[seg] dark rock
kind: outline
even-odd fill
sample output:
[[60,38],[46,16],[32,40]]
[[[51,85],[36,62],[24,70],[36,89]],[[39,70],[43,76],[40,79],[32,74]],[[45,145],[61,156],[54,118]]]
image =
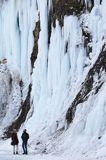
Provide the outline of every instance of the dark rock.
[[84,47],[86,50],[86,54],[88,55],[85,55],[89,57],[89,55],[92,51],[92,46],[90,45],[92,41],[92,38],[91,33],[90,33],[86,31],[82,28],[82,35],[84,39]]
[[42,142],[37,142],[36,145],[40,145],[41,143]]
[[29,87],[28,94],[25,101],[24,100],[24,104],[23,102],[22,105],[20,109],[18,118],[8,127],[3,130],[5,130],[3,138],[4,137],[5,138],[9,138],[11,136],[11,132],[13,129],[14,128],[18,130],[16,131],[18,131],[22,123],[24,123],[26,119],[28,112],[30,109],[30,96],[32,88],[32,86],[30,83]]
[[91,11],[92,8],[94,4],[94,1],[92,0],[91,2],[91,6],[88,6],[88,8],[85,4],[85,1],[71,0],[53,0],[53,10],[51,16],[51,20],[52,22],[54,27],[55,27],[55,23],[56,19],[58,19],[61,26],[63,26],[64,20],[64,16],[67,15],[74,15],[79,16],[86,11],[86,10]]
[[87,100],[90,94],[89,94],[92,90],[93,89],[95,90],[94,94],[97,94],[99,90],[102,86],[104,82],[102,81],[101,83],[101,81],[97,84],[96,88],[93,88],[94,78],[95,74],[98,75],[98,82],[101,77],[100,74],[101,71],[105,71],[106,73],[106,50],[105,45],[104,45],[100,54],[97,60],[92,68],[93,69],[89,69],[91,70],[89,71],[84,83],[83,82],[82,87],[78,94],[77,93],[76,97],[69,108],[66,114],[66,120],[68,124],[72,122],[74,118],[76,110],[77,105],[81,103],[82,103]]
[[38,50],[38,42],[40,30],[40,19],[37,23],[36,21],[36,26],[34,32],[33,30],[34,40],[34,44],[33,51],[31,55],[31,59],[30,57],[31,60],[31,65],[33,70],[34,66],[34,63],[37,58]]

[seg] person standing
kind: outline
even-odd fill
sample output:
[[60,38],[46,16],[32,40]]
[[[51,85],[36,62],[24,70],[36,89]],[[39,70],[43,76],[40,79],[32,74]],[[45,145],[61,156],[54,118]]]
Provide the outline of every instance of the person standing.
[[22,142],[23,154],[28,154],[27,146],[29,137],[29,134],[28,134],[26,129],[24,129],[21,137],[22,138]]
[[17,134],[17,130],[15,129],[13,129],[11,136],[11,144],[13,147],[13,154],[18,154],[18,146],[19,142]]

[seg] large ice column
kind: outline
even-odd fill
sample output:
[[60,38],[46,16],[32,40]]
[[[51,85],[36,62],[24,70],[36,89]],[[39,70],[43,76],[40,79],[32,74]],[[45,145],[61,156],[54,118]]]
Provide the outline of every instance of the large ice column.
[[92,34],[92,39],[89,43],[91,44],[92,48],[92,53],[89,53],[93,55],[100,53],[100,49],[102,45],[101,41],[102,39],[102,29],[101,25],[102,19],[101,10],[101,6],[95,5],[95,6],[90,14],[86,14],[85,17],[87,17],[86,22],[87,20],[87,27],[83,28],[82,24],[86,25],[85,24],[85,20],[83,21],[83,15],[80,20],[75,16],[64,16],[64,26],[62,27],[59,26],[58,20],[56,20],[56,24],[55,28],[51,26],[51,32],[50,43],[49,48],[47,42],[48,33],[46,28],[47,26],[47,6],[46,1],[40,2],[42,1],[38,1],[38,6],[40,15],[41,29],[40,36],[38,44],[39,51],[37,59],[35,63],[35,67],[32,78],[33,85],[32,90],[32,100],[34,108],[34,112],[30,120],[28,121],[27,125],[29,129],[33,121],[36,127],[32,129],[33,133],[39,127],[38,134],[43,130],[43,127],[47,129],[49,133],[51,133],[55,128],[51,131],[51,126],[56,126],[56,121],[58,120],[63,122],[63,119],[65,119],[65,114],[67,109],[70,105],[81,86],[82,81],[84,80],[85,76],[89,70],[88,68],[92,66],[85,66],[85,60],[88,58],[92,65],[94,62],[91,56],[87,57],[86,51],[84,47],[84,38],[86,38],[81,31],[86,28],[87,33]]
[[38,47],[39,56],[38,54],[38,60],[40,60],[40,78],[41,90],[42,94],[46,95],[45,94],[46,89],[47,81],[46,83],[47,79],[47,64],[48,48],[48,11],[47,0],[44,0],[42,4],[42,0],[39,0],[38,3],[40,13],[40,17],[41,31],[39,36]]
[[61,62],[64,55],[64,51],[63,40],[61,28],[59,25],[58,20],[56,23],[56,28],[52,28],[51,38],[50,43],[48,57],[48,92],[49,94],[53,94],[55,91],[60,82],[61,70],[61,63],[63,62]]
[[101,1],[102,0],[94,0],[94,5],[99,5]]
[[11,0],[7,1],[3,1],[3,2],[0,9],[0,51],[0,58],[1,60],[5,58],[7,59],[8,63],[12,64],[17,68],[20,70],[21,76],[23,80],[25,83],[29,83],[31,67],[31,64],[30,59],[33,47],[33,32],[37,18],[37,11],[36,0],[22,0],[24,1],[18,0]]
[[[89,32],[92,36],[92,41],[91,39],[92,43],[91,41],[92,53],[91,51],[90,56],[91,60],[94,56],[95,59],[95,55],[97,56],[99,54],[102,47],[103,42],[104,44],[104,35],[105,29],[104,31],[105,21],[103,8],[105,8],[104,5],[99,5],[99,1],[97,4],[95,1],[95,4],[90,14],[88,21],[89,25],[88,24]],[[101,45],[99,45],[100,43]]]
[[[85,3],[86,7],[89,7],[87,8],[91,7],[90,8],[93,7],[93,5],[98,5],[103,1],[99,0],[82,0],[82,3]],[[79,0],[79,1],[80,1],[81,0]]]
[[57,87],[61,82],[64,83],[65,79],[68,79],[69,71],[70,69],[71,76],[70,74],[71,80],[72,81],[79,80],[80,78],[80,81],[83,74],[83,70],[85,57],[84,47],[83,44],[82,31],[81,31],[79,22],[77,18],[73,16],[66,16],[64,20],[64,26],[62,30],[57,21],[56,26],[56,28],[52,28],[52,30],[50,44],[48,56],[48,86],[49,94],[53,94],[57,89]]
[[[40,28],[41,30],[39,35],[38,46],[38,54],[37,59],[35,63],[32,78],[32,99],[34,107],[35,109],[36,107],[36,112],[34,112],[33,119],[34,122],[35,120],[36,126],[40,124],[44,118],[42,114],[43,113],[45,113],[46,109],[44,107],[47,99],[44,97],[47,97],[47,68],[48,50],[48,11],[47,0],[44,0],[42,3],[42,0],[39,0],[37,1],[38,5],[38,9],[40,21]],[[41,117],[38,123],[39,116]],[[32,121],[31,119],[30,121]]]
[[102,26],[101,24],[102,28],[103,36],[105,43],[106,41],[106,15],[105,17],[106,13],[106,1],[104,0],[103,0],[102,5]]
[[[48,33],[46,28],[44,28],[48,25],[44,23],[47,22],[46,16],[48,11],[44,9],[47,7],[45,3],[41,4],[44,5],[40,11],[41,29],[39,41],[38,45],[39,49],[39,53],[36,61],[34,71],[32,77],[33,86],[32,87],[32,100],[34,108],[33,107],[34,111],[32,116],[29,120],[27,124],[27,126],[29,129],[33,121],[34,125],[35,123],[35,128],[31,128],[33,133],[38,127],[38,134],[40,133],[43,128],[47,129],[49,133],[49,134],[55,130],[56,126],[56,121],[61,119],[63,122],[65,118],[60,116],[65,114],[66,106],[67,101],[70,99],[69,93],[70,85],[71,83],[71,89],[75,87],[75,83],[77,87],[79,85],[80,85],[82,79],[83,73],[84,62],[85,58],[85,54],[83,46],[83,41],[82,34],[80,26],[80,21],[74,16],[65,17],[64,22],[64,26],[65,27],[61,28],[58,21],[56,19],[56,28],[52,27],[49,48],[48,47],[47,41]],[[73,98],[75,89],[73,89],[73,93],[71,97],[72,98]],[[41,17],[42,15],[43,13],[43,18]],[[52,128],[50,127],[53,126]]]

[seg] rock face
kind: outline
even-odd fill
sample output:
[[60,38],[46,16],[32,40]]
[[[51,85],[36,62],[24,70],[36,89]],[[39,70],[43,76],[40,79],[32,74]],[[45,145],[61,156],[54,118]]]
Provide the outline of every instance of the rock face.
[[33,51],[31,55],[31,65],[33,70],[34,66],[34,63],[37,58],[38,50],[38,42],[40,29],[40,21],[38,21],[37,23],[36,21],[36,26],[34,31],[33,32],[34,40],[34,44]]
[[30,83],[27,96],[24,101],[24,103],[22,99],[23,95],[22,96],[23,83],[20,79],[20,75],[19,75],[17,70],[11,69],[12,68],[7,65],[7,62],[4,63],[4,60],[0,65],[0,87],[1,85],[0,94],[0,124],[1,126],[0,131],[3,130],[3,133],[2,138],[9,138],[11,134],[10,134],[13,128],[16,128],[18,131],[23,122],[25,122],[28,112],[30,109],[30,99],[31,89],[31,85]]
[[[72,103],[69,108],[66,114],[66,119],[68,124],[71,123],[74,117],[76,109],[76,106],[81,103],[82,103],[88,99],[90,93],[93,89],[95,90],[94,94],[96,94],[99,90],[103,84],[105,82],[99,82],[95,88],[93,88],[94,80],[94,78],[97,73],[98,77],[98,82],[101,77],[100,75],[101,69],[105,71],[106,70],[106,66],[105,63],[106,59],[105,54],[106,56],[105,46],[103,46],[100,54],[97,60],[93,66],[88,73],[85,80],[82,85],[81,89]],[[94,5],[94,1],[90,1],[85,4],[85,1],[79,0],[64,0],[58,1],[60,0],[54,0],[53,3],[53,8],[50,13],[49,18],[49,36],[50,38],[51,29],[51,25],[52,23],[55,28],[56,26],[56,20],[58,20],[61,27],[64,26],[64,16],[71,16],[69,15],[77,16],[80,20],[81,15],[87,12],[91,12],[92,9]],[[90,57],[89,56],[92,51],[92,45],[90,45],[92,42],[92,37],[91,33],[86,30],[86,32],[81,26],[82,31],[82,35],[84,39],[84,47],[86,51],[86,56]],[[66,52],[68,47],[66,44]],[[103,1],[100,1],[100,5],[101,3]]]
[[4,106],[7,106],[8,97],[11,91],[11,76],[9,72],[6,68],[6,65],[4,68],[0,63],[0,87],[1,85],[0,94],[0,118],[1,116],[0,121],[1,123],[3,119],[6,114],[6,107]]
[[[104,82],[102,81],[100,81],[102,71],[106,71],[106,64],[105,66],[106,56],[105,58],[106,53],[105,44],[102,48],[102,49],[98,58],[93,66],[89,71],[84,82],[82,84],[81,90],[79,91],[74,100],[70,106],[66,114],[66,119],[68,124],[72,122],[74,118],[76,110],[77,105],[84,102],[85,101],[87,101],[91,91],[94,90],[94,93],[92,94],[97,94],[99,90],[102,86]],[[77,16],[80,20],[81,15],[87,12],[91,12],[92,9],[94,5],[94,1],[90,1],[85,4],[85,1],[69,0],[64,0],[58,1],[60,0],[54,0],[53,3],[53,8],[50,13],[49,23],[49,35],[50,37],[51,29],[50,30],[51,22],[55,28],[56,26],[56,20],[58,20],[61,27],[63,26],[64,28],[64,16],[71,16],[69,15]],[[91,46],[92,41],[92,37],[91,33],[86,30],[86,32],[81,26],[82,31],[82,35],[84,39],[84,47],[86,51],[86,56],[88,56],[89,58],[91,51],[92,53],[92,44]],[[95,75],[98,75],[98,85],[97,83],[94,89],[94,79]],[[66,44],[66,52],[68,47]],[[102,2],[103,1],[100,1],[100,5]]]
[[[70,107],[67,112],[66,117],[67,122],[68,124],[72,122],[74,118],[75,114],[76,108],[77,105],[84,102],[85,100],[86,102],[89,96],[91,91],[93,90],[94,93],[92,94],[97,94],[99,90],[102,86],[105,81],[106,80],[102,81],[100,80],[101,78],[101,73],[102,71],[106,72],[106,46],[104,45],[98,58],[93,67],[92,67],[88,73],[88,74],[83,84],[82,83],[82,87],[78,94],[76,96]],[[94,78],[97,74],[98,80],[98,82],[95,87],[93,87],[94,83],[95,83]]]
[[10,127],[5,128],[5,130],[3,138],[10,138],[11,134],[11,132],[13,129],[13,128],[17,129],[17,132],[22,124],[23,123],[25,122],[27,115],[30,109],[30,101],[31,87],[31,83],[29,86],[28,94],[24,102],[22,103],[21,101],[21,106],[19,111],[18,116],[15,121],[13,121],[11,125],[8,126]]
[[61,26],[65,25],[63,24],[64,18],[65,15],[69,15],[67,16],[72,15],[79,16],[87,10],[88,10],[90,11],[94,4],[93,1],[92,1],[90,6],[86,6],[85,1],[79,0],[81,1],[77,0],[70,0],[72,1],[68,0],[60,0],[62,1],[56,0],[58,1],[54,0],[53,1],[53,7],[52,16],[51,18],[54,26],[55,26],[55,22],[57,18],[58,19],[60,23]]
[[0,129],[6,130],[4,129],[7,128],[8,128],[10,124],[14,121],[15,117],[16,119],[18,115],[21,107],[21,93],[19,84],[20,78],[18,72],[15,70],[11,70],[9,66],[5,63],[5,64],[3,63],[1,64],[0,65],[0,82],[1,86],[0,97],[1,101],[0,102],[0,110],[1,108],[0,117],[0,123],[1,127]]

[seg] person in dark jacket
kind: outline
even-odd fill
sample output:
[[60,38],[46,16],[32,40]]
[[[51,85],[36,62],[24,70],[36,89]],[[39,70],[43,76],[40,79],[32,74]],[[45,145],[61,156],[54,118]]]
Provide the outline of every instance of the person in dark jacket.
[[16,129],[13,129],[11,136],[11,144],[13,147],[13,154],[18,154],[18,146],[19,142]]
[[22,142],[23,154],[28,154],[27,145],[29,137],[29,134],[28,134],[26,129],[24,129],[24,130],[21,137],[22,138]]

